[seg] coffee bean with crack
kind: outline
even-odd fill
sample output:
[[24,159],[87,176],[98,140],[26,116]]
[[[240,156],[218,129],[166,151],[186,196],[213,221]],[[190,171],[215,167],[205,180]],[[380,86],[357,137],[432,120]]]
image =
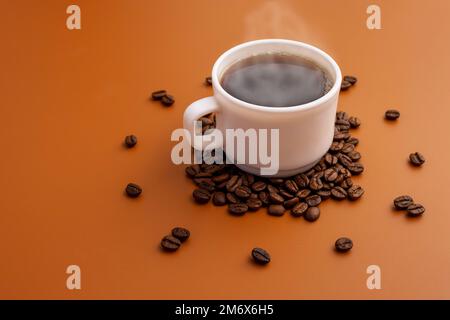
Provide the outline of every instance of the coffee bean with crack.
[[412,197],[408,195],[403,195],[396,197],[393,202],[394,203],[394,207],[399,210],[405,210],[411,205],[415,202],[414,201]]
[[251,211],[255,211],[262,207],[262,201],[260,199],[256,198],[250,198],[246,200],[246,205],[247,205],[249,210]]
[[338,176],[338,172],[333,168],[330,168],[324,171],[324,177],[326,181],[331,182],[336,180]]
[[310,180],[310,184],[309,185],[310,189],[315,191],[319,190],[323,188],[323,184],[321,180],[317,175]]
[[165,236],[161,241],[161,246],[164,250],[174,252],[172,251],[176,251],[181,245],[181,241],[177,238],[171,235],[167,235],[169,236]]
[[291,215],[295,217],[299,217],[303,216],[306,211],[307,211],[308,207],[308,205],[304,202],[300,202],[294,206],[291,210]]
[[421,153],[417,152],[413,153],[412,152],[409,156],[410,163],[414,166],[421,166],[424,162],[425,164],[425,158]]
[[361,174],[364,170],[364,166],[361,163],[357,162],[352,162],[351,164],[347,166],[347,168],[352,174],[357,175]]
[[242,179],[237,175],[235,175],[230,178],[231,179],[227,182],[226,187],[227,191],[232,192],[234,192],[242,183]]
[[331,194],[331,191],[329,190],[322,189],[317,192],[317,195],[320,196],[321,200],[324,201],[330,198]]
[[330,166],[333,166],[337,164],[338,160],[338,158],[336,156],[329,153],[327,153],[324,158],[326,163]]
[[264,265],[268,264],[271,260],[271,257],[269,253],[265,250],[261,248],[254,248],[252,251],[252,257],[255,262],[259,264]]
[[244,185],[240,185],[242,186],[237,187],[234,193],[240,198],[246,199],[250,197],[251,193],[251,189],[248,187]]
[[256,192],[260,192],[266,189],[267,186],[265,182],[261,181],[258,181],[254,183],[251,186],[252,190]]
[[353,241],[350,239],[346,237],[342,237],[338,239],[337,239],[335,243],[335,247],[338,252],[346,252],[352,249],[353,245]]
[[345,154],[349,154],[349,153],[354,151],[355,147],[353,144],[346,143],[346,145],[345,143],[341,151],[341,152]]
[[305,200],[309,207],[314,207],[318,206],[321,202],[321,198],[320,196],[316,194],[317,195],[312,195],[306,198]]
[[230,213],[237,216],[241,216],[245,214],[248,210],[249,209],[247,205],[243,203],[238,203],[234,204],[230,204],[228,205],[228,209]]
[[354,185],[347,190],[348,198],[351,200],[356,200],[360,198],[364,193],[364,189],[360,186],[358,185]]
[[301,189],[303,190],[299,190],[299,192],[297,192],[296,196],[300,199],[304,199],[308,197],[311,193],[311,190],[309,189]]
[[295,181],[291,180],[286,180],[284,184],[284,186],[288,192],[292,193],[290,194],[295,194],[297,193],[299,189]]
[[212,199],[213,204],[217,206],[223,206],[227,203],[227,199],[225,193],[223,192],[215,192]]
[[407,207],[407,212],[408,216],[415,217],[421,216],[425,211],[425,207],[423,205],[419,204],[412,204]]
[[181,227],[174,227],[171,232],[172,236],[178,239],[182,242],[186,241],[190,236],[190,232],[188,229]]
[[261,201],[263,205],[264,206],[268,206],[270,202],[269,194],[265,191],[262,191],[258,193],[258,197]]
[[241,202],[241,200],[233,193],[227,193],[226,196],[227,202],[231,204],[237,204]]
[[294,197],[288,200],[284,201],[283,206],[287,209],[289,209],[293,207],[300,202],[300,199],[298,197]]
[[361,122],[359,118],[355,117],[350,117],[349,119],[349,123],[352,129],[353,128],[358,128],[361,124]]
[[290,199],[294,197],[294,195],[293,195],[287,191],[283,189],[281,189],[279,193],[285,200]]
[[198,188],[193,191],[193,197],[196,202],[200,204],[204,204],[208,203],[211,197],[211,193],[208,191],[204,189]]
[[270,202],[274,204],[281,204],[285,201],[283,197],[280,194],[276,193],[270,193],[269,196]]
[[344,146],[344,142],[341,140],[342,141],[337,141],[333,142],[329,150],[330,150],[330,152],[336,153],[342,150],[343,146]]
[[334,199],[338,200],[342,200],[346,198],[347,197],[347,193],[346,190],[341,187],[338,186],[331,189],[331,194]]
[[295,184],[296,182],[297,187],[302,188],[304,188],[308,186],[309,184],[309,179],[307,175],[303,174],[299,174],[294,177]]
[[390,121],[397,120],[400,116],[400,112],[398,110],[392,109],[390,109],[385,112],[385,118],[388,120],[392,120]]

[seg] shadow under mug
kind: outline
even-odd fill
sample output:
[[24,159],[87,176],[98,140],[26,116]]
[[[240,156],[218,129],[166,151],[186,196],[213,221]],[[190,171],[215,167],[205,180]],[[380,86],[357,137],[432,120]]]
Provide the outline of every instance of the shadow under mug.
[[[311,169],[322,157],[327,152],[333,141],[335,117],[340,89],[342,76],[338,65],[328,54],[313,46],[300,42],[281,39],[264,39],[244,43],[230,49],[221,55],[214,64],[212,72],[212,83],[214,95],[195,101],[185,110],[183,122],[186,129],[194,136],[194,122],[201,117],[210,113],[216,113],[216,128],[223,133],[225,151],[227,143],[225,136],[225,129],[257,129],[278,129],[279,134],[278,155],[278,172],[271,177],[288,177]],[[268,107],[252,104],[238,99],[230,95],[222,88],[220,80],[225,71],[236,62],[254,55],[281,52],[300,56],[315,63],[327,73],[333,84],[331,89],[323,96],[316,100],[302,105],[286,107]],[[268,166],[258,162],[256,163],[235,164],[241,169],[252,174],[261,175],[261,168]],[[229,160],[236,163],[234,154]],[[248,154],[248,143],[245,147]]]

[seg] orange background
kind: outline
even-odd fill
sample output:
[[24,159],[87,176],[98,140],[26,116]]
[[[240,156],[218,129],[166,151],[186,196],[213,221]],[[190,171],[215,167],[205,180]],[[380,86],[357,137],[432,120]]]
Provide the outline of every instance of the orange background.
[[[449,93],[450,52],[448,15],[450,7],[449,1],[375,1],[382,8],[382,31],[366,29],[366,7],[374,1],[357,0],[333,1],[193,0],[73,1],[81,7],[82,30],[69,31],[66,27],[66,8],[72,1],[0,1],[1,50],[0,159],[0,298],[282,298],[293,299],[316,298],[450,298],[450,202]],[[229,215],[224,208],[195,205],[191,199],[192,182],[184,176],[184,167],[171,164],[171,131],[182,126],[182,113],[189,103],[212,92],[203,82],[219,54],[242,41],[272,37],[301,40],[318,46],[335,57],[344,74],[357,74],[360,83],[340,97],[340,108],[363,119],[363,126],[355,131],[366,172],[355,180],[367,191],[358,203],[328,201],[321,206],[322,217],[314,224],[286,215],[281,218],[269,217],[263,209],[240,218]],[[193,236],[175,254],[160,252],[159,240],[178,224],[189,228]],[[428,210],[422,218],[410,219],[390,209],[393,197],[409,193]],[[82,267],[82,291],[66,290],[66,267],[72,263]],[[164,87],[176,96],[176,104],[170,109],[148,100],[150,92]],[[249,262],[249,253],[255,245],[269,250],[274,260],[264,269]],[[366,268],[373,263],[382,267],[381,291],[366,289]],[[340,256],[332,250],[335,239],[345,234],[356,242],[350,254]],[[137,182],[145,190],[139,199],[129,199],[122,194],[127,182]],[[428,162],[421,168],[412,168],[407,162],[408,153],[422,151]],[[383,121],[384,111],[391,106],[403,112],[397,124]],[[139,140],[137,147],[128,151],[121,145],[125,135],[135,133]]]

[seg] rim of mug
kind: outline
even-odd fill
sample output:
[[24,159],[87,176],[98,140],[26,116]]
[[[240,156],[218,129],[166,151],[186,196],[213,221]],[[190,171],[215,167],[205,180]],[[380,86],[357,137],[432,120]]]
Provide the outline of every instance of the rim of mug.
[[[214,64],[212,71],[212,77],[213,87],[220,92],[220,94],[233,101],[234,103],[244,107],[260,111],[280,113],[281,112],[293,112],[301,110],[306,110],[314,108],[329,100],[337,94],[339,94],[342,75],[339,67],[332,57],[320,49],[309,44],[298,41],[285,39],[262,39],[260,40],[255,40],[243,43],[233,47],[221,54]],[[226,92],[220,83],[219,79],[218,70],[224,59],[229,55],[244,48],[258,44],[285,44],[299,46],[315,52],[320,55],[331,64],[335,74],[335,80],[331,89],[323,96],[317,99],[307,103],[293,106],[272,108],[246,102],[242,100],[238,99]]]

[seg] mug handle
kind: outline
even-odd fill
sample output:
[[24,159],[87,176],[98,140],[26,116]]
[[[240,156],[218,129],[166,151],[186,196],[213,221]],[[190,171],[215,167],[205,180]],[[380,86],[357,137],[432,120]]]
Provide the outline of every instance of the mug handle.
[[[209,96],[211,97],[206,97],[198,100],[194,102],[186,108],[183,117],[183,125],[185,129],[189,131],[191,137],[193,138],[195,135],[195,129],[194,122],[200,118],[210,113],[217,112],[221,109],[216,100],[213,96]],[[202,140],[202,149],[204,149],[207,141]],[[195,148],[194,144],[191,139],[191,145]]]

